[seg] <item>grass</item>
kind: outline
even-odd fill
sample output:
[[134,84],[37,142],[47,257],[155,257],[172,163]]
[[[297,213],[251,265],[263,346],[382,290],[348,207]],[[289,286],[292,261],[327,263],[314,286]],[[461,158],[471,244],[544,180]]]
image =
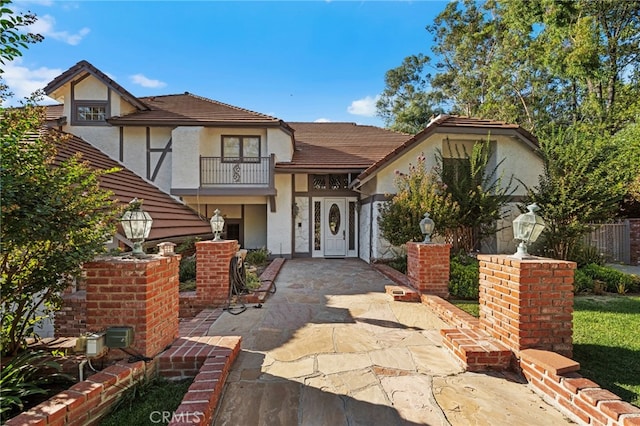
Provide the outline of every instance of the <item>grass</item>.
[[180,404],[185,394],[192,382],[192,379],[177,381],[169,381],[160,377],[149,382],[137,385],[125,394],[115,410],[103,419],[99,425],[104,426],[137,425],[151,424],[168,424],[173,413]]
[[574,309],[574,359],[582,364],[580,373],[634,405],[640,406],[640,296],[581,296],[575,298]]
[[[590,379],[619,396],[624,400],[640,407],[640,296],[623,296],[617,295],[591,296],[576,296],[574,300],[573,331],[573,340],[574,346],[573,359],[582,365],[579,372],[582,376]],[[452,303],[472,315],[478,316],[478,301],[453,300]]]

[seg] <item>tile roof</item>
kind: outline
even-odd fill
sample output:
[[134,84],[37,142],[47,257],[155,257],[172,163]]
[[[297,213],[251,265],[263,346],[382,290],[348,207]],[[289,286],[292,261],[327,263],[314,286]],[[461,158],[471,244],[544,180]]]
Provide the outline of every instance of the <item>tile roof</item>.
[[360,182],[373,174],[387,163],[400,155],[432,134],[437,132],[441,133],[468,134],[472,135],[503,134],[513,136],[520,140],[533,149],[539,148],[539,143],[536,137],[518,125],[495,120],[442,114],[432,120],[425,129],[387,152],[384,156],[372,164],[363,172],[357,178],[356,184]]
[[[211,229],[207,220],[201,219],[197,213],[126,168],[120,163],[107,156],[84,140],[74,135],[70,135],[68,141],[59,145],[58,150],[58,161],[71,157],[76,153],[81,153],[83,160],[89,162],[91,167],[98,169],[110,169],[116,167],[122,169],[117,172],[100,176],[101,187],[114,193],[113,198],[123,205],[127,204],[135,197],[143,200],[143,209],[149,213],[154,221],[148,241],[157,241],[181,238],[191,236],[201,236],[211,234]],[[59,132],[50,128],[50,132]]]
[[55,78],[43,89],[46,94],[49,95],[56,90],[68,82],[86,74],[90,74],[96,77],[138,109],[144,110],[148,108],[145,104],[101,71],[85,60],[82,60]]
[[271,116],[251,111],[202,97],[187,92],[182,94],[156,96],[139,98],[150,107],[147,111],[138,111],[122,116],[113,117],[108,120],[111,124],[146,125],[160,124],[165,125],[217,125],[222,126],[226,125],[259,126],[282,126],[289,131],[288,126],[283,121]]
[[291,162],[277,164],[276,169],[297,170],[330,169],[363,170],[383,157],[387,153],[408,139],[410,135],[395,132],[373,126],[342,122],[317,123],[313,122],[288,122],[295,132],[296,148]]

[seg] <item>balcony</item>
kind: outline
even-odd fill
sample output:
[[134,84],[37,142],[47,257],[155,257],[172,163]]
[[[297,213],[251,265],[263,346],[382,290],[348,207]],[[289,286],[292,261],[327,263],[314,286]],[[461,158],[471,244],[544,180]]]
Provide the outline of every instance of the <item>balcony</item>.
[[269,157],[249,158],[242,158],[200,157],[200,194],[256,195],[275,195],[274,177],[275,155]]

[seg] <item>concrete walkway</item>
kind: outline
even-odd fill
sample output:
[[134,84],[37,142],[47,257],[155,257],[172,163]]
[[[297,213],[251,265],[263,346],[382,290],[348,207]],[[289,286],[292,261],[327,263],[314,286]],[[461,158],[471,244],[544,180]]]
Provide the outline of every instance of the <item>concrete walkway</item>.
[[511,374],[494,373],[482,374],[464,372],[442,346],[439,330],[448,327],[421,303],[394,302],[385,292],[384,286],[394,284],[360,260],[331,260],[293,259],[285,263],[276,281],[277,290],[259,309],[252,307],[240,315],[223,314],[209,329],[209,336],[242,335],[242,350],[229,375],[214,425],[238,426],[355,425],[492,425],[566,425],[572,423],[530,390],[520,378]]

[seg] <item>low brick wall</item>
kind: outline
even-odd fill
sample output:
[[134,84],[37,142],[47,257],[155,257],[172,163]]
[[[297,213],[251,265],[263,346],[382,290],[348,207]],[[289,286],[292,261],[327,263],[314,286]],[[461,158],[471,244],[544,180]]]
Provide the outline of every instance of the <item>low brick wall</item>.
[[520,367],[525,377],[534,391],[578,424],[591,425],[624,426],[640,426],[640,408],[636,407],[629,403],[622,401],[620,397],[607,390],[603,389],[593,381],[584,378],[576,372],[580,369],[579,363],[556,353],[542,350],[527,349],[520,351]]
[[97,425],[100,421],[111,409],[125,391],[144,378],[148,367],[143,361],[130,364],[117,364],[109,367],[72,386],[67,390],[59,393],[46,401],[7,421],[4,425],[11,426],[38,425]]

